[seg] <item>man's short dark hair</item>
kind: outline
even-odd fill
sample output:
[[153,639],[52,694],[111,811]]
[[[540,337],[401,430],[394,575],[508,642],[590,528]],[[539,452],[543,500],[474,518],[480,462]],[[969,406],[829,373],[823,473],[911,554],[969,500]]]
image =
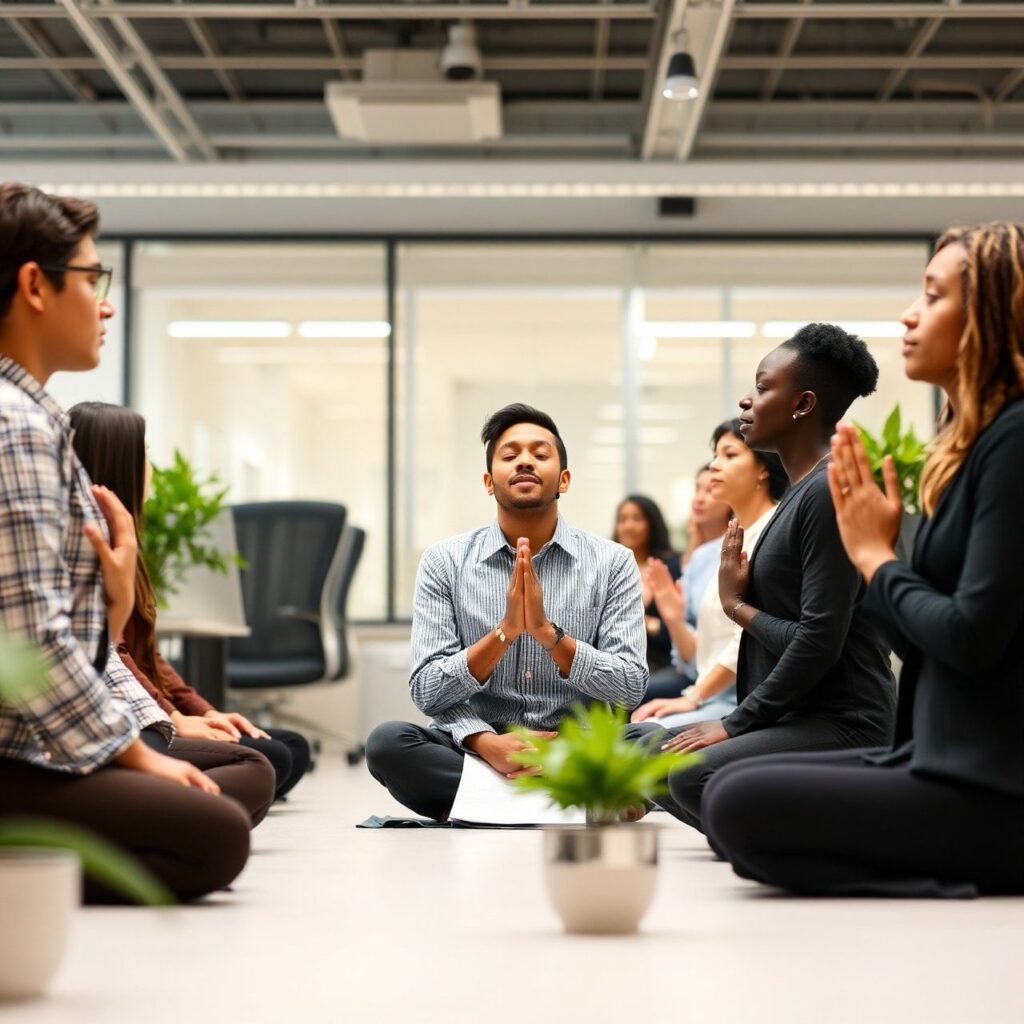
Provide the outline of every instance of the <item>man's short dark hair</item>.
[[816,394],[821,405],[823,422],[831,430],[857,397],[866,397],[876,390],[879,370],[864,341],[835,324],[811,323],[802,328],[782,346],[795,350],[798,355],[797,383],[802,390],[810,390]]
[[481,440],[486,446],[485,454],[487,471],[491,472],[496,444],[499,438],[512,426],[522,423],[528,423],[540,426],[553,434],[560,461],[560,471],[567,469],[567,451],[555,423],[549,415],[531,406],[521,403],[515,403],[506,406],[491,415],[485,423],[481,432]]
[[[84,200],[47,194],[34,187],[18,183],[0,183],[0,320],[6,315],[17,289],[17,275],[21,267],[28,262],[50,265],[67,263],[84,237],[96,235],[99,224],[99,213],[95,204]],[[43,269],[44,273],[58,291],[64,287],[65,272]]]

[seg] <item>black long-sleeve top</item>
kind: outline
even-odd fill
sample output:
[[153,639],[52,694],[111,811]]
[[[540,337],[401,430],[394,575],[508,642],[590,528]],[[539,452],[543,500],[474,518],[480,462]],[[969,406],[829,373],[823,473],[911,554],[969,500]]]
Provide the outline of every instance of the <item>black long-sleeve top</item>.
[[889,664],[889,647],[878,624],[861,611],[864,583],[842,548],[824,464],[817,467],[786,493],[751,555],[747,603],[759,610],[741,638],[737,674],[738,708],[722,721],[730,736],[768,727],[788,715],[810,713],[847,721],[862,731],[878,734],[880,744],[891,739],[896,705],[895,688]]
[[1024,402],[1023,398],[1008,405],[975,442],[958,473],[942,495],[933,516],[924,520],[916,537],[911,568],[893,560],[880,567],[869,586],[866,608],[883,622],[902,661],[896,754],[882,760],[910,760],[911,770],[980,785],[1015,796],[1024,796],[1024,546],[1020,541],[1020,517],[1024,508]]

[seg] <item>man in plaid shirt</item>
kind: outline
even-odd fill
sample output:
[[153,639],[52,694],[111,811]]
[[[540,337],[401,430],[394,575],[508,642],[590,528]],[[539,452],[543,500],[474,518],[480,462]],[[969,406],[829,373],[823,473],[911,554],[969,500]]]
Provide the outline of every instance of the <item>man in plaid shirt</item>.
[[[73,450],[67,417],[43,388],[57,370],[86,370],[97,366],[107,319],[115,313],[107,297],[111,270],[101,266],[93,237],[98,229],[98,212],[92,203],[47,195],[23,184],[0,184],[0,629],[40,647],[50,665],[49,684],[41,692],[0,700],[0,815],[27,814],[67,820],[98,832],[136,854],[182,899],[195,898],[229,883],[245,865],[249,844],[249,821],[241,806],[218,795],[218,786],[190,763],[157,753],[139,738],[140,727],[170,724],[111,649],[133,607],[136,543],[133,519],[109,490],[92,487]],[[104,900],[110,893],[87,883],[86,896]]]

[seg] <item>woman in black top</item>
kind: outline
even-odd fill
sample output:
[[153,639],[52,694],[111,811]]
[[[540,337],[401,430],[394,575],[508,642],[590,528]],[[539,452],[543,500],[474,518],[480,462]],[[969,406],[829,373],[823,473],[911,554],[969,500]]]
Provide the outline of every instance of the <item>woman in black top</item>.
[[613,540],[631,549],[644,581],[645,622],[647,637],[647,665],[652,674],[669,666],[672,646],[671,638],[654,601],[646,570],[650,557],[665,562],[673,579],[678,580],[682,573],[679,555],[672,550],[668,529],[663,514],[655,501],[645,495],[630,494],[618,505]]
[[682,820],[700,829],[703,787],[717,770],[735,761],[769,753],[842,749],[884,744],[891,739],[895,709],[895,692],[884,637],[860,610],[863,582],[842,548],[825,474],[831,433],[855,397],[873,392],[879,370],[863,342],[831,324],[810,324],[764,358],[758,368],[754,389],[740,401],[742,434],[750,448],[778,453],[792,484],[760,538],[748,563],[741,551],[742,530],[732,522],[724,540],[718,585],[724,610],[743,630],[737,669],[738,708],[723,719],[685,727],[664,744],[667,749],[701,752],[701,763],[669,777],[670,797],[659,802]]
[[1024,225],[995,224],[945,232],[925,273],[923,294],[903,315],[905,374],[942,387],[949,402],[922,477],[922,503],[926,518],[916,538],[912,568],[897,562],[893,548],[902,510],[892,462],[885,466],[886,493],[877,489],[855,430],[844,425],[833,440],[834,462],[829,474],[841,538],[851,559],[869,583],[867,605],[886,625],[903,663],[896,745],[892,751],[766,758],[722,773],[706,795],[706,819],[711,840],[741,875],[807,894],[878,893],[909,895],[972,895],[976,893],[1024,893],[1024,603],[1020,595],[1024,558],[1017,519],[1024,500],[1024,398]]

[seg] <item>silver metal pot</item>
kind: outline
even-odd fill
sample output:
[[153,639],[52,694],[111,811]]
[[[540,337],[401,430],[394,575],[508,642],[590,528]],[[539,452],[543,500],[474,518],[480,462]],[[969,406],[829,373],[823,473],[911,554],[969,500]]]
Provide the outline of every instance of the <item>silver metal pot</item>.
[[653,898],[657,880],[658,828],[644,823],[600,826],[551,826],[544,829],[545,882],[555,908],[568,932],[584,934],[624,934],[635,933]]

